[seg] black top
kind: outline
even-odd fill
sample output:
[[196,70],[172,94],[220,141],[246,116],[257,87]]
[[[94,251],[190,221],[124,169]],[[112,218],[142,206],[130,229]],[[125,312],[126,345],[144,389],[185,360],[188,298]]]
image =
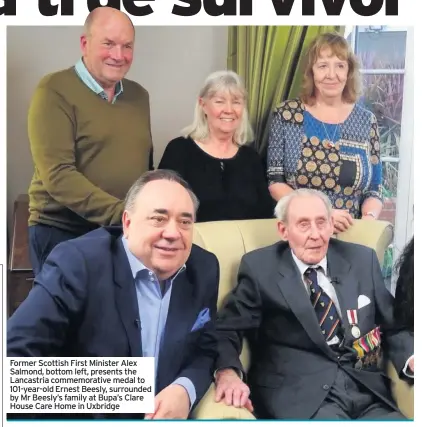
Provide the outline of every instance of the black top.
[[197,222],[267,218],[272,218],[275,204],[269,193],[264,170],[260,157],[254,149],[248,146],[241,146],[234,157],[226,159],[221,159],[211,156],[200,148],[191,138],[178,137],[168,143],[158,168],[163,169],[170,169],[176,171],[187,181],[200,201],[200,205],[197,215]]

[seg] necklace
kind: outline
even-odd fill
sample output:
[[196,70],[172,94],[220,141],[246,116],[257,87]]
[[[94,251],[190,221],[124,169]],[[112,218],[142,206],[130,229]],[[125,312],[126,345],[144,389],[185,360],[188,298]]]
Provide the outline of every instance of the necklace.
[[323,125],[328,141],[328,143],[327,144],[329,148],[331,148],[335,146],[334,138],[336,134],[337,129],[339,125],[339,123],[337,123],[333,133],[332,138],[330,138],[325,125],[324,122],[321,121],[321,122]]

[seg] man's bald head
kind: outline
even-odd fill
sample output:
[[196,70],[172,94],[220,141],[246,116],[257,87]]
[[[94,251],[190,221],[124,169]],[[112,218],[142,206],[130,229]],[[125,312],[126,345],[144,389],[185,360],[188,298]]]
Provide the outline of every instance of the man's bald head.
[[84,33],[81,37],[81,48],[83,56],[83,61],[89,72],[97,82],[101,85],[103,89],[113,94],[117,83],[124,78],[130,67],[133,59],[133,52],[135,33],[133,24],[129,17],[124,13],[114,8],[108,7],[99,7],[90,12],[85,23]]
[[92,10],[88,15],[84,24],[84,32],[86,36],[91,35],[92,29],[97,25],[102,25],[105,21],[114,20],[121,20],[123,25],[126,21],[132,28],[135,32],[134,26],[132,21],[128,15],[115,8],[107,6],[101,6]]

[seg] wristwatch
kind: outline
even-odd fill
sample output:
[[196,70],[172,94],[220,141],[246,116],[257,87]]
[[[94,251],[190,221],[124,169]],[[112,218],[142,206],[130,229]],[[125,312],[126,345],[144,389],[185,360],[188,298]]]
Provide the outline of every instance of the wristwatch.
[[370,211],[362,214],[364,215],[362,216],[372,216],[375,220],[376,218],[376,214],[374,212]]

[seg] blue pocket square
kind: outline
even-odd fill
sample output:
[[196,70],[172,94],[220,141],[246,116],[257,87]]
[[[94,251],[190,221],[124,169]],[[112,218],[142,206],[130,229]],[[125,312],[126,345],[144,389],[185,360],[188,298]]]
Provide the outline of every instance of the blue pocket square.
[[192,332],[203,327],[210,319],[209,309],[208,308],[204,308],[199,314],[191,330],[191,332]]

